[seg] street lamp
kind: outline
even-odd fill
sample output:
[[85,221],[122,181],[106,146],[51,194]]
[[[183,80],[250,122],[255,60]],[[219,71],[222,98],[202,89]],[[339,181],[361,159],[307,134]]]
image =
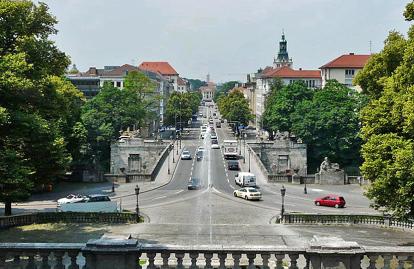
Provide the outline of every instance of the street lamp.
[[135,188],[136,200],[136,208],[137,222],[139,222],[139,217],[140,215],[139,212],[140,214],[139,209],[139,203],[138,198],[140,189],[138,185],[137,184]]
[[251,172],[250,165],[250,160],[251,150],[248,150],[249,154],[248,165],[248,172]]
[[304,194],[307,194],[307,187],[306,182],[307,184],[306,180],[307,182],[306,176],[305,174],[304,181]]
[[181,139],[182,125],[182,114],[181,107],[182,103],[181,101],[179,102],[180,108],[180,126],[179,124],[180,128],[180,132],[179,134],[180,142],[180,150],[181,148]]
[[171,148],[171,144],[168,150],[168,161],[167,159],[168,165],[168,174],[170,174],[170,162]]
[[244,151],[243,158],[243,162],[245,165],[245,161],[246,149],[246,143],[247,133],[244,133],[243,139],[244,141]]
[[284,198],[286,193],[286,189],[283,184],[281,190],[280,188],[282,199],[282,204],[281,213],[281,217],[283,217],[285,209],[284,206]]

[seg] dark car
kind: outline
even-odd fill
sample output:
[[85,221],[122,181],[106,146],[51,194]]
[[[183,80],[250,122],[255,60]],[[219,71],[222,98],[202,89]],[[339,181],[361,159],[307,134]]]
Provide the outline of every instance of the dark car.
[[201,184],[200,179],[195,177],[191,177],[188,183],[188,190],[196,190],[201,188]]
[[345,207],[346,201],[345,203],[345,199],[341,196],[331,194],[329,195],[318,198],[315,199],[314,204],[318,206],[329,206],[337,208],[341,207]]
[[89,202],[87,203],[94,202],[104,202],[111,201],[111,199],[106,195],[96,194],[92,194],[94,195],[90,195],[86,196],[85,202]]
[[211,144],[218,144],[218,140],[216,139],[212,139],[211,142]]
[[221,128],[221,122],[216,122],[216,128]]
[[239,163],[237,160],[232,160],[228,161],[228,170],[238,170],[236,171],[240,170]]
[[197,161],[201,161],[203,158],[203,156],[204,154],[202,150],[198,150],[196,153],[196,159]]

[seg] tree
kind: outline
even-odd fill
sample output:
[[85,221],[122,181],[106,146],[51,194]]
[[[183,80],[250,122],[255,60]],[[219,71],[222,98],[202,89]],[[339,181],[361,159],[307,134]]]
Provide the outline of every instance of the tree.
[[311,171],[316,169],[324,157],[328,157],[332,160],[346,167],[355,167],[359,165],[361,160],[359,152],[361,141],[359,137],[359,110],[365,101],[365,97],[335,81],[329,81],[324,88],[315,92],[310,100],[306,99],[297,104],[295,109],[290,118],[292,125],[291,130],[307,144],[308,148],[308,166]]
[[190,84],[191,85],[191,89],[192,91],[196,91],[199,90],[200,87],[205,86],[208,84],[204,81],[197,79],[186,79]]
[[314,91],[308,88],[303,82],[297,82],[284,86],[281,80],[277,80],[272,83],[272,86],[270,92],[266,99],[265,110],[263,114],[263,127],[271,134],[278,131],[286,131],[290,132],[292,128],[291,115],[295,110],[297,105],[304,100],[311,100]]
[[226,96],[222,96],[218,101],[218,105],[221,115],[229,121],[234,121],[247,126],[249,121],[253,119],[253,116],[250,110],[249,105],[247,100],[244,96],[243,93],[237,90],[231,92]]
[[[186,122],[190,120],[192,116],[194,107],[194,99],[191,98],[192,95],[188,93],[173,92],[170,96],[167,103],[166,110],[166,116],[165,123],[168,125],[173,125],[182,129]],[[197,104],[197,109],[198,107],[199,101]]]
[[[408,38],[404,39],[401,34],[394,32],[390,33],[385,43],[384,49],[375,57],[370,60],[370,64],[365,66],[358,76],[358,81],[373,81],[362,85],[363,89],[370,94],[370,103],[361,111],[361,120],[362,124],[361,135],[364,143],[362,147],[363,164],[360,169],[365,178],[371,182],[367,190],[366,194],[374,203],[375,208],[383,207],[393,214],[403,217],[408,216],[414,216],[414,175],[413,171],[414,163],[413,159],[414,137],[414,71],[412,63],[414,56],[414,26],[411,26],[408,33]],[[406,7],[404,14],[406,20],[411,21],[414,17],[414,2],[412,1]],[[375,72],[378,66],[384,65],[384,62],[391,63],[384,69],[388,72]]]
[[218,86],[215,93],[214,97],[214,101],[217,102],[220,97],[220,96],[225,95],[223,96],[228,95],[229,91],[233,89],[236,85],[237,84],[241,83],[237,81],[228,81]]
[[69,63],[68,57],[56,47],[53,41],[49,40],[49,36],[57,32],[54,27],[56,20],[48,11],[48,7],[42,3],[37,5],[29,1],[0,1],[0,67],[0,112],[2,129],[0,127],[0,184],[1,188],[0,201],[5,202],[5,214],[11,214],[11,203],[25,199],[30,195],[32,187],[53,182],[64,174],[72,159],[67,139],[71,134],[71,128],[76,121],[76,106],[80,106],[82,96],[58,77],[63,75]]

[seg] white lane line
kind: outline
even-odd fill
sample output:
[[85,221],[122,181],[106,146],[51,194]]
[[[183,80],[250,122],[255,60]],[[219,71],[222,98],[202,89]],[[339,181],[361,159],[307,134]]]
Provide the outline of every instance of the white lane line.
[[178,194],[184,191],[185,190],[181,190],[177,192],[174,194]]
[[157,197],[150,200],[156,200],[165,198],[168,196],[159,196],[161,197]]

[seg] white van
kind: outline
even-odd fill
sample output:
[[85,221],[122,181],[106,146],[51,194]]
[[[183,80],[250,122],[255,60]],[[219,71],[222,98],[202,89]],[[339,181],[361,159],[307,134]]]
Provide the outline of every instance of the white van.
[[236,184],[241,186],[242,187],[248,186],[251,187],[256,187],[256,178],[254,174],[253,173],[245,172],[241,172],[235,175],[235,182]]

